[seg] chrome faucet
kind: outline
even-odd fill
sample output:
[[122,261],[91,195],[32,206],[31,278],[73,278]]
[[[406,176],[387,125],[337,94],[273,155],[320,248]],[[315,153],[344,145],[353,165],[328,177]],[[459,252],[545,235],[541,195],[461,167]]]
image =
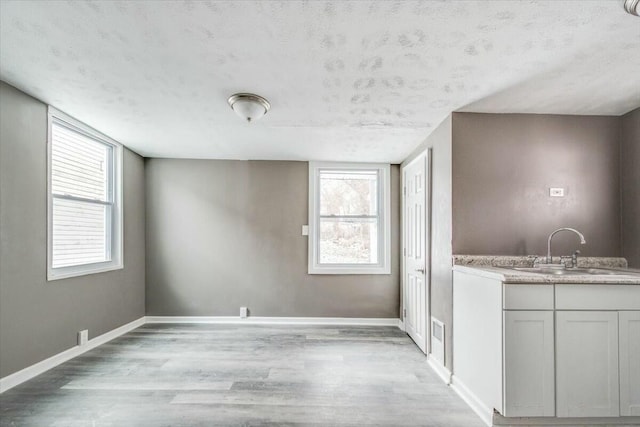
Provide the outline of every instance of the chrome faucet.
[[575,229],[571,228],[559,228],[551,233],[549,236],[548,241],[548,249],[547,253],[546,264],[552,264],[552,259],[551,244],[553,236],[557,233],[561,231],[570,231],[576,233],[580,238],[580,243],[582,244],[586,244],[586,241],[582,233],[581,233]]

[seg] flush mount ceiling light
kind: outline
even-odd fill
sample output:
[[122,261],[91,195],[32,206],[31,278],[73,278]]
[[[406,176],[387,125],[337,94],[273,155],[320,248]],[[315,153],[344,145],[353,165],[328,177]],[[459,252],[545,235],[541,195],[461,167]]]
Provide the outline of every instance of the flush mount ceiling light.
[[638,7],[640,3],[640,0],[625,0],[624,5],[625,10],[630,14],[637,16],[640,16],[640,8]]
[[269,111],[270,107],[270,103],[264,98],[258,95],[247,93],[237,93],[228,98],[228,102],[231,107],[236,113],[238,115],[250,123],[259,119]]

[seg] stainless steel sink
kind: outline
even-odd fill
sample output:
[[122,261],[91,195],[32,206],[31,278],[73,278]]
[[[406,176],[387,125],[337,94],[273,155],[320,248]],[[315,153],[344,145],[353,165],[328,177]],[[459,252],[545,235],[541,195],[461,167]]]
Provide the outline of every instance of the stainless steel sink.
[[542,268],[538,267],[528,268],[513,267],[514,270],[534,273],[556,275],[624,275],[635,274],[630,272],[615,270],[592,268],[569,268],[565,269],[559,268]]

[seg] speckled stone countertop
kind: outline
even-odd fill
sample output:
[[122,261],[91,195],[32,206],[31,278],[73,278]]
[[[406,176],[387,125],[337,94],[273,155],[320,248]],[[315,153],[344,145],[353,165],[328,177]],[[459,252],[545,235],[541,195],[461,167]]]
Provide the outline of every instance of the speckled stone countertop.
[[[623,258],[613,258],[587,257],[579,258],[578,268],[600,268],[616,270],[620,274],[610,275],[575,274],[563,276],[514,270],[513,267],[532,267],[535,257],[455,255],[453,271],[463,272],[497,280],[512,284],[619,284],[640,285],[640,270],[627,268],[627,261]],[[554,258],[554,262],[559,263],[559,259]]]
[[[482,266],[505,267],[532,267],[535,261],[544,261],[545,256],[535,256],[537,255],[524,256],[463,255],[453,255],[453,265]],[[626,269],[628,265],[626,258],[616,257],[578,257],[578,267],[583,268],[599,268]],[[560,263],[560,257],[553,257],[553,263]]]

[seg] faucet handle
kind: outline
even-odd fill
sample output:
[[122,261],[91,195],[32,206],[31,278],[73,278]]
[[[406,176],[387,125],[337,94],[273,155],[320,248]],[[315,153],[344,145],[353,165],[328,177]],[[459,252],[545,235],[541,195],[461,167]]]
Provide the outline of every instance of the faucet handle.
[[581,253],[581,251],[579,250],[577,250],[572,254],[571,259],[572,268],[576,268],[577,266],[578,261],[578,257]]

